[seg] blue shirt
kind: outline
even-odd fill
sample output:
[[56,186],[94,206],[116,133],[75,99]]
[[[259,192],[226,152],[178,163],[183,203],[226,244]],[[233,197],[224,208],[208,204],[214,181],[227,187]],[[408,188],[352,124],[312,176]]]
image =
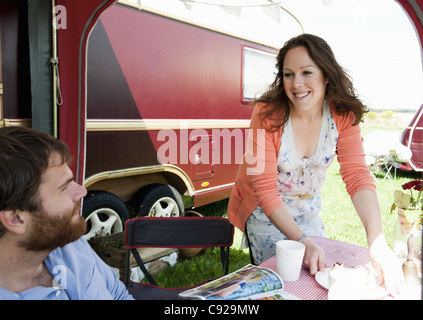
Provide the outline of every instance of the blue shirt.
[[35,287],[17,294],[0,287],[0,299],[5,300],[109,300],[126,300],[133,299],[126,289],[125,285],[118,278],[113,269],[102,261],[92,249],[85,239],[82,238],[61,248],[59,248],[51,252],[44,261],[47,268],[56,281],[54,286],[50,287]]

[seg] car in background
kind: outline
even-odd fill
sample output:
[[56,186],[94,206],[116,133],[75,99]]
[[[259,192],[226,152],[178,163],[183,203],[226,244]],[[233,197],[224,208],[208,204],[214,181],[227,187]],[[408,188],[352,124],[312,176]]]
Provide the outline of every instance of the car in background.
[[412,119],[409,124],[403,131],[400,139],[401,143],[409,148],[412,152],[412,156],[410,160],[399,169],[412,171],[423,172],[423,104],[418,110]]

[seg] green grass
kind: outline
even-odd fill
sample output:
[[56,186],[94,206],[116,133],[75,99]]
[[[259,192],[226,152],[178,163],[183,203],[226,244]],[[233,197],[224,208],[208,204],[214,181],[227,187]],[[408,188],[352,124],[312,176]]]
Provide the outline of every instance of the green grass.
[[[173,267],[168,267],[158,274],[153,276],[158,284],[165,287],[174,288],[185,287],[204,282],[211,279],[222,276],[223,269],[221,264],[219,248],[210,248],[193,257],[181,259]],[[248,264],[250,260],[248,252],[232,247],[230,251],[230,265],[229,272],[232,272]]]
[[[367,246],[367,241],[364,229],[358,216],[355,211],[349,195],[346,193],[344,184],[339,173],[339,164],[335,160],[333,164],[329,169],[324,186],[322,190],[323,200],[323,207],[320,213],[326,229],[327,237],[338,240],[363,246]],[[379,203],[381,214],[383,229],[388,244],[391,245],[393,237],[396,220],[396,214],[391,214],[391,207],[393,203],[393,194],[395,190],[401,189],[401,185],[410,180],[421,177],[421,174],[397,171],[396,180],[383,179],[383,175],[378,175],[375,181],[377,195]],[[374,131],[387,131],[400,133],[407,124],[407,122],[401,121],[396,117],[385,119],[378,117],[375,119],[365,119],[365,122],[361,126],[363,137]]]
[[[322,191],[323,199],[323,207],[320,213],[326,229],[327,237],[338,240],[359,245],[366,246],[367,241],[364,229],[348,194],[346,193],[344,184],[339,173],[339,166],[336,161],[330,168]],[[396,219],[396,215],[391,213],[391,207],[393,203],[393,196],[394,190],[401,189],[401,185],[412,179],[418,178],[419,175],[401,172],[397,172],[397,176],[395,180],[384,179],[380,174],[376,181],[376,190],[379,202],[384,233],[389,245],[392,241]]]
[[[363,246],[367,246],[367,242],[365,232],[360,220],[355,211],[349,195],[345,192],[345,186],[339,173],[339,166],[336,161],[329,169],[325,184],[322,191],[323,199],[323,208],[321,212],[321,216],[326,228],[327,237],[338,240]],[[221,270],[219,251],[215,249],[208,249],[199,255],[178,261],[175,266],[167,268],[155,277],[159,284],[165,287],[180,287],[189,286],[218,276]],[[386,179],[382,181],[382,176],[376,180],[377,192],[381,213],[383,228],[387,242],[391,245],[395,226],[396,214],[390,214],[394,190],[400,189],[402,184],[412,179],[418,178],[421,174],[397,173],[397,178],[393,181]],[[250,262],[248,250],[239,249],[242,237],[241,232],[236,228],[234,240],[234,244],[231,249],[230,262],[230,272],[237,270]],[[213,204],[194,209],[206,216],[226,216],[227,199]],[[374,130],[400,131],[402,126],[390,125],[383,126],[378,123],[362,124],[363,137]]]

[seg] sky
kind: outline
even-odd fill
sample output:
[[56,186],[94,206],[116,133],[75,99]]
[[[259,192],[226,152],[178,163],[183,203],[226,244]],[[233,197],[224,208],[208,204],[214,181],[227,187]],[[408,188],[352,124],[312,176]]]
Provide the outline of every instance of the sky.
[[[279,48],[290,38],[303,32],[315,34],[325,39],[332,48],[338,61],[352,78],[357,94],[370,109],[418,109],[423,102],[423,72],[421,51],[414,28],[405,12],[394,0],[272,0],[279,6],[270,6],[268,0],[188,0],[184,2],[180,0],[131,0],[144,6],[151,7],[230,32],[242,36],[263,42]],[[283,10],[275,9],[281,6],[294,15],[296,19]]]

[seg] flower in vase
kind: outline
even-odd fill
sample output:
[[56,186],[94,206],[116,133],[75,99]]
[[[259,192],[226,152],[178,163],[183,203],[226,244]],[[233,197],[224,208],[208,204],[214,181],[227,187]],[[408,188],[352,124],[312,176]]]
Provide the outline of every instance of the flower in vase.
[[[423,186],[423,182],[420,180],[413,180],[402,185],[402,189],[405,190],[409,190],[410,194],[410,202],[408,206],[408,208],[404,208],[404,209],[408,209],[421,210],[422,208],[422,203],[423,199],[422,198]],[[414,194],[413,195],[413,190],[415,190]],[[417,195],[415,194],[417,191]]]
[[422,226],[422,215],[421,213],[423,201],[422,192],[423,194],[423,181],[419,179],[410,181],[402,185],[403,190],[408,191],[406,193],[400,190],[394,190],[394,203],[391,211],[397,207],[403,210],[406,217],[408,221],[413,222],[417,222],[418,225]]

